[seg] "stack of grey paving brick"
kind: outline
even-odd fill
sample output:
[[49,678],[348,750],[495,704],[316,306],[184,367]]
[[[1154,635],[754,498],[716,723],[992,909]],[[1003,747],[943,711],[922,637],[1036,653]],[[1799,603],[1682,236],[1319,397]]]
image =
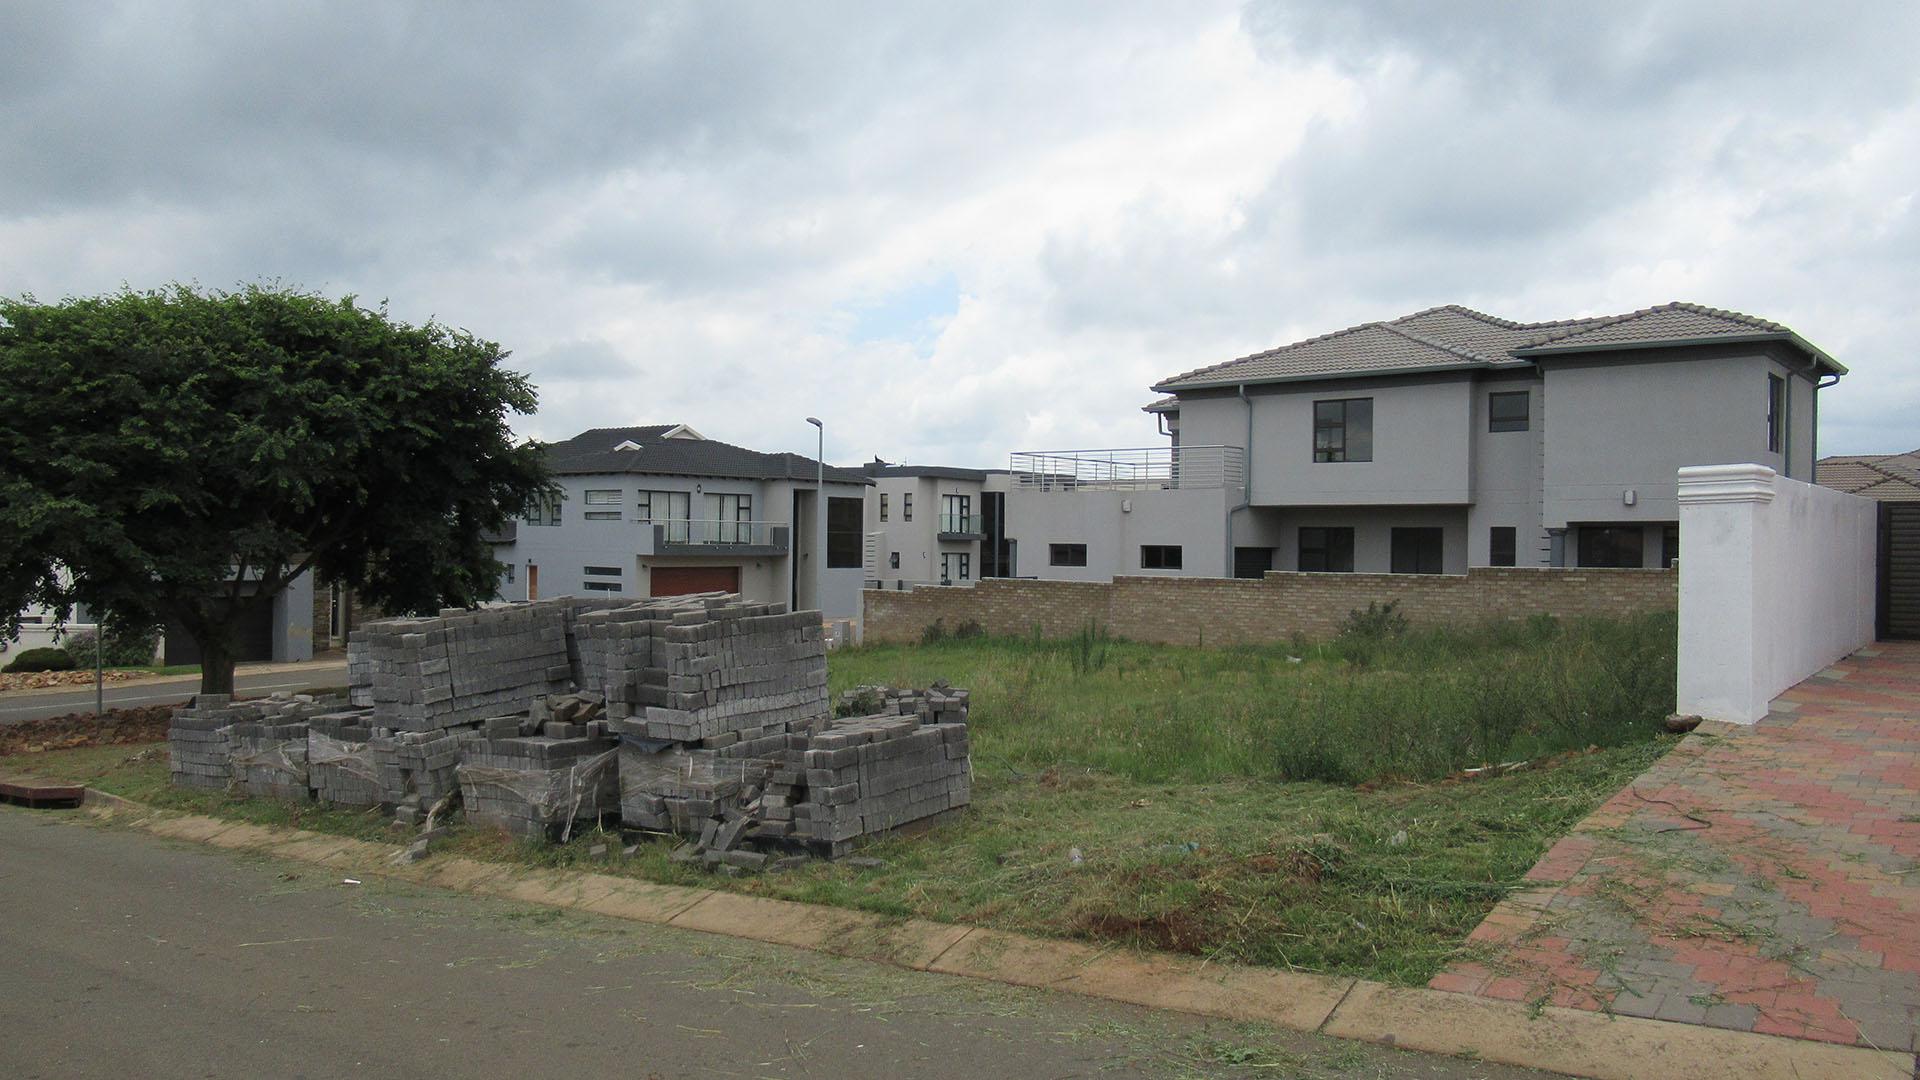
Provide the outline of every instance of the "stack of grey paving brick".
[[644,733],[647,738],[725,745],[736,739],[818,719],[830,714],[823,628],[816,612],[787,613],[784,605],[710,602],[703,609],[678,612],[652,639],[652,665],[643,671]]
[[603,814],[617,812],[619,801],[615,740],[606,734],[603,723],[589,725],[594,733],[560,738],[545,735],[499,738],[477,738],[465,742],[458,771],[464,810],[469,823],[503,829],[526,839],[567,839],[577,822],[598,820]]
[[188,706],[176,709],[172,715],[168,734],[171,780],[175,786],[213,790],[225,790],[233,780],[227,729],[240,720],[257,720],[260,714],[257,709],[235,708],[229,695],[200,694]]
[[376,727],[415,732],[471,726],[489,717],[527,710],[536,698],[569,687],[573,674],[568,658],[566,606],[551,601],[469,611],[451,608],[437,617],[384,620],[363,624],[359,631],[364,641]]
[[777,771],[762,798],[762,813],[769,821],[792,820],[792,834],[834,858],[849,852],[854,840],[948,813],[970,804],[970,750],[967,725],[961,722],[923,722],[916,716],[895,714],[834,720],[828,729],[811,737],[797,767]]
[[316,800],[329,805],[353,807],[379,806],[386,802],[381,774],[371,744],[373,734],[370,710],[323,713],[309,719],[307,760],[309,785]]
[[842,693],[835,710],[837,716],[867,716],[887,714],[917,716],[922,723],[967,723],[970,706],[970,695],[967,690],[954,688],[944,680],[938,680],[927,689],[905,689],[874,685],[858,686]]
[[390,731],[373,736],[367,745],[380,786],[380,803],[394,813],[396,820],[406,824],[420,824],[434,808],[460,789],[456,772],[465,742],[478,737],[476,729],[461,728],[423,732]]
[[347,668],[350,703],[355,707],[366,708],[373,706],[372,668],[369,650],[364,636],[357,632],[350,635],[346,646]]

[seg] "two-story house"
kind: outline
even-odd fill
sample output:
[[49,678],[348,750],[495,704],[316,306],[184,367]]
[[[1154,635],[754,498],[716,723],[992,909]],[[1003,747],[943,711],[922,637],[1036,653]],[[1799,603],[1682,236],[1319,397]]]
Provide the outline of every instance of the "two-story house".
[[1009,544],[1005,529],[1008,474],[1003,470],[981,470],[951,467],[898,465],[876,459],[862,468],[873,484],[866,507],[866,528],[869,535],[867,580],[880,588],[903,588],[918,584],[968,584],[982,577],[1011,576]]
[[1679,556],[1676,471],[1686,465],[1758,462],[1796,479],[1813,480],[1818,391],[1846,370],[1788,328],[1763,319],[1684,302],[1624,314],[1523,324],[1452,305],[1362,325],[1169,377],[1153,388],[1169,396],[1148,406],[1169,445],[1145,449],[1014,453],[1004,527],[1023,576],[1104,579],[1117,574],[1258,575],[1267,570],[1458,573],[1470,566],[1665,566]]
[[545,448],[559,491],[495,540],[496,557],[507,566],[498,590],[502,599],[523,600],[562,595],[670,596],[707,591],[739,592],[752,601],[790,603],[795,610],[819,610],[831,617],[857,617],[863,577],[863,530],[868,478],[858,471],[831,467],[796,454],[760,452],[706,438],[685,424],[593,429]]

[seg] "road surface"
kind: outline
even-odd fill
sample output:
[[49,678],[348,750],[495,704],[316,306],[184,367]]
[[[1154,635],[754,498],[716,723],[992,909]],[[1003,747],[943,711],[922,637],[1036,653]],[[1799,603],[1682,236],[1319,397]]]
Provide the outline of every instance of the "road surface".
[[[95,689],[90,684],[84,688],[61,692],[17,691],[0,694],[0,724],[63,715],[74,712],[91,712],[95,704]],[[281,690],[297,691],[319,687],[337,687],[346,685],[346,669],[344,661],[336,665],[318,665],[298,672],[282,671],[249,674],[243,669],[236,673],[236,690],[242,694],[262,695]],[[187,676],[171,682],[130,685],[106,684],[105,701],[109,708],[183,703],[198,691],[198,676]]]
[[1515,1080],[1537,1074],[886,967],[742,941],[395,884],[350,884],[326,869],[191,846],[92,823],[78,814],[0,807],[0,1076],[11,1078],[334,1077],[815,1077],[838,1080],[944,1077],[1016,1080],[1035,1078],[1205,1075]]

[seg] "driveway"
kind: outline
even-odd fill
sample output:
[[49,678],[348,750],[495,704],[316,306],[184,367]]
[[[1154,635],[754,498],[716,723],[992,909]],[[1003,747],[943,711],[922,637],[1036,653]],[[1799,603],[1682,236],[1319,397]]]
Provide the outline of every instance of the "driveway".
[[[314,688],[345,686],[347,677],[344,659],[272,666],[260,671],[237,670],[235,682],[236,690],[243,695],[263,695],[282,690],[299,691]],[[78,689],[42,690],[18,690],[0,693],[0,724],[60,716],[75,712],[93,712],[96,693],[91,685]],[[199,690],[199,675],[188,675],[107,685],[103,696],[108,708],[182,704]]]
[[1430,982],[1437,989],[1903,1051],[1915,1049],[1920,1017],[1920,642],[1899,642],[1866,649],[1784,693],[1758,726],[1706,725],[1552,848],[1528,876],[1540,886],[1501,903],[1472,935],[1473,954]]

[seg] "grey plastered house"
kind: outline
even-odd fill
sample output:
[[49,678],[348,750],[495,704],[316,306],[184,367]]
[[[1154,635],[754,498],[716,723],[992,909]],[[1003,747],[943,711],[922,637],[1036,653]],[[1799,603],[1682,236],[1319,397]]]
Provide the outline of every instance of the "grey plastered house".
[[739,592],[752,602],[777,602],[842,618],[857,617],[863,576],[864,505],[870,480],[860,472],[827,466],[823,475],[817,460],[790,453],[765,453],[707,438],[684,424],[591,429],[545,448],[561,494],[493,538],[496,558],[508,566],[498,589],[502,599],[523,600],[564,595],[672,596],[705,591]]
[[[1676,471],[1686,465],[1757,462],[1799,480],[1813,480],[1818,391],[1846,369],[1783,325],[1744,314],[1677,302],[1619,315],[1523,324],[1453,305],[1361,325],[1168,377],[1153,388],[1169,396],[1146,407],[1172,441],[1136,473],[1154,482],[1102,484],[1099,462],[1144,450],[1015,454],[1008,520],[1024,575],[1098,578],[1145,572],[1255,576],[1267,570],[1458,573],[1470,566],[1663,566],[1678,555]],[[1050,567],[1044,552],[1060,552],[1080,566]]]

